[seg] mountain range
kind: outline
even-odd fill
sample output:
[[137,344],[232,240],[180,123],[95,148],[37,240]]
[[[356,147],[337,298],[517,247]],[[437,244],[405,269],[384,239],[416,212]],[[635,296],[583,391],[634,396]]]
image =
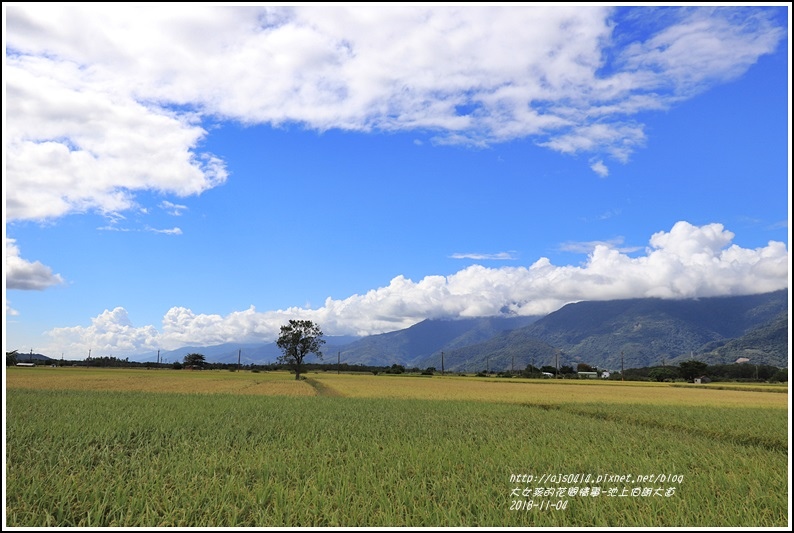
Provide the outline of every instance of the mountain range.
[[[377,366],[442,367],[449,371],[520,370],[531,364],[535,366],[575,365],[581,362],[604,369],[634,368],[676,363],[692,358],[715,364],[731,363],[742,357],[753,363],[788,367],[788,289],[764,294],[679,300],[651,298],[571,303],[544,317],[503,316],[459,319],[428,319],[402,330],[364,337],[325,337],[324,361]],[[161,362],[181,361],[187,353],[202,353],[209,362],[237,363],[239,354],[241,364],[272,364],[281,353],[275,343],[241,344],[229,343],[210,347],[190,346],[160,353]],[[130,358],[139,361],[156,361],[156,352]]]
[[459,365],[464,369],[485,368],[488,363],[494,368],[525,368],[527,364],[559,366],[584,363],[604,369],[635,368],[676,363],[693,358],[709,363],[731,363],[743,356],[754,363],[788,367],[788,290],[758,295],[705,298],[689,300],[636,299],[596,302],[592,301],[569,304],[528,326],[500,334],[483,343],[452,351],[447,358],[453,370]]

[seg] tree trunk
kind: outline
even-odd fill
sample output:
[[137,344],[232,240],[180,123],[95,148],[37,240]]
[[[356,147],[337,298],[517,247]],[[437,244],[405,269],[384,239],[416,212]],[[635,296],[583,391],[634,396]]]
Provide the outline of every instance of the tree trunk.
[[301,378],[299,377],[300,375],[298,371],[296,371],[296,375],[295,379],[298,380]]

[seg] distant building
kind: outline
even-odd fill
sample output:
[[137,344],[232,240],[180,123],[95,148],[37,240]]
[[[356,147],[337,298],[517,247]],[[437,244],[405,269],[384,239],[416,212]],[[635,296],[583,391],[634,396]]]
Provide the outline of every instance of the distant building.
[[27,367],[34,367],[35,365],[35,363],[29,362],[20,362],[16,363],[16,366]]
[[712,381],[706,376],[695,377],[694,382],[696,384],[704,384],[709,383]]
[[581,379],[594,379],[598,377],[598,372],[594,371],[590,372],[577,372],[578,377]]
[[553,377],[553,374],[548,372],[541,372],[541,374],[545,377]]
[[610,371],[605,371],[607,370],[603,371],[602,370],[601,378],[604,379],[608,379],[610,376]]

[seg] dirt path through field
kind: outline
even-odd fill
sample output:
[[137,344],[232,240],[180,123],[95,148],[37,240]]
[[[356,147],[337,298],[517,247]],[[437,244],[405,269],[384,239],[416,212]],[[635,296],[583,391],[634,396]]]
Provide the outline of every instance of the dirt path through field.
[[337,397],[342,397],[345,395],[336,389],[329,386],[314,379],[307,377],[305,380],[305,382],[313,387],[317,392],[318,396]]

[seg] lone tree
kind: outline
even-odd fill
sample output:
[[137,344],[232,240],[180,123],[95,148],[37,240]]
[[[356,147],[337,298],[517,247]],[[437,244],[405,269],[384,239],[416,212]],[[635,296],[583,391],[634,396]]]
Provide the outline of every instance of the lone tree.
[[185,356],[183,360],[185,366],[196,368],[202,368],[206,363],[204,355],[196,353],[192,353]]
[[316,354],[318,358],[322,360],[321,346],[326,343],[322,338],[323,334],[319,326],[308,320],[289,320],[289,324],[281,326],[279,338],[276,343],[283,353],[279,358],[278,362],[288,365],[295,373],[295,379],[299,381],[304,359],[310,352]]

